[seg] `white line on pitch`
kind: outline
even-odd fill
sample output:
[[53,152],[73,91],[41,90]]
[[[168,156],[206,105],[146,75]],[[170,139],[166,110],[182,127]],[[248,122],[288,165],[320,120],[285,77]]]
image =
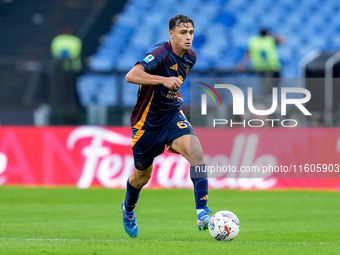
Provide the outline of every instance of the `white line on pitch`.
[[[4,238],[0,238],[0,240],[9,241],[53,241],[74,242],[82,242],[86,241],[95,242],[129,242],[133,240],[131,239],[80,239],[76,239],[54,238],[6,238],[2,237]],[[317,243],[303,242],[286,242],[264,241],[254,241],[238,240],[234,240],[233,243],[244,243],[249,244],[247,243],[256,244],[273,244],[294,245],[338,245],[338,243],[321,242]],[[211,242],[207,240],[205,241],[199,241],[191,240],[193,241],[183,240],[172,240],[152,239],[146,241],[159,242],[197,242],[201,243],[206,242]]]

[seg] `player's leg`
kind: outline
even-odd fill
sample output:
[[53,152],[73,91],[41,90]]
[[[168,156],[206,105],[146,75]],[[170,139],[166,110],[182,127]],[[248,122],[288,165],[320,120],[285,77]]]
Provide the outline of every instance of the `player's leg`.
[[138,233],[138,227],[134,211],[140,195],[140,193],[144,185],[146,185],[151,177],[152,172],[153,168],[153,161],[155,157],[163,152],[165,147],[163,139],[161,135],[161,130],[154,130],[150,131],[142,130],[138,130],[133,128],[132,131],[133,140],[132,141],[133,146],[132,147],[133,152],[135,169],[133,173],[127,181],[127,185],[125,198],[122,204],[124,229],[130,237],[137,237]]
[[[135,166],[134,171],[127,181],[127,185],[126,194],[124,202],[125,206],[127,212],[132,212],[136,206],[139,196],[140,192],[144,185],[146,185],[151,177],[152,172],[153,168],[153,161],[155,157],[159,154],[162,148],[161,143],[157,143],[158,131],[151,131],[139,130],[132,127],[132,137],[133,135],[132,144],[132,148],[134,159],[134,164]],[[163,149],[164,151],[164,144]]]
[[124,199],[126,211],[131,213],[134,209],[137,203],[139,196],[140,192],[144,185],[146,185],[151,177],[152,172],[153,168],[153,164],[147,168],[148,169],[142,171],[135,168],[133,173],[130,177],[127,182],[127,186],[125,200]]
[[140,192],[143,186],[147,184],[152,174],[153,164],[146,169],[142,171],[135,168],[133,173],[127,181],[126,193],[124,201],[122,202],[123,222],[124,228],[126,232],[129,236],[134,238],[138,236],[138,226],[134,210],[139,198]]
[[205,168],[203,151],[199,140],[196,135],[190,134],[192,135],[184,135],[177,138],[173,141],[171,145],[171,149],[179,153],[185,157],[190,163],[190,174],[194,187],[194,192],[196,208],[198,217],[198,221],[197,223],[200,230],[207,229],[210,217],[208,215],[212,211],[207,207],[208,195],[208,185],[207,172],[201,172],[196,170]]
[[204,161],[204,156],[202,148],[199,140],[196,135],[184,135],[176,139],[175,139],[171,145],[171,149],[179,153],[185,157],[190,163],[190,176],[194,186],[195,199],[196,207],[199,214],[203,208],[207,205],[208,197],[208,184],[207,173],[198,171],[198,169],[204,169],[205,166]]

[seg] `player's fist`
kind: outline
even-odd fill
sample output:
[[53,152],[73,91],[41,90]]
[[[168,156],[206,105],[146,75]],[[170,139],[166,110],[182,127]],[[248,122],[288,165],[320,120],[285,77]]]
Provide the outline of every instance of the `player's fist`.
[[163,81],[163,85],[169,89],[171,90],[175,90],[179,89],[183,82],[182,81],[179,77],[165,77]]

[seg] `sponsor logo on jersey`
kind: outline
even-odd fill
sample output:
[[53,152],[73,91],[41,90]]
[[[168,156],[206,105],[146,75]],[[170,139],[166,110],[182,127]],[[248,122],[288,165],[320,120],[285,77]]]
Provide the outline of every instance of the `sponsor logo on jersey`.
[[154,58],[155,57],[151,54],[150,54],[144,58],[143,61],[147,63],[150,63]]

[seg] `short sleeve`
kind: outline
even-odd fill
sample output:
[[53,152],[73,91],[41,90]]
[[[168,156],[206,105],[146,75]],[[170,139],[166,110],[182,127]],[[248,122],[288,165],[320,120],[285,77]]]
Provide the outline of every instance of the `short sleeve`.
[[156,69],[159,64],[163,61],[165,57],[168,53],[168,49],[169,47],[166,42],[159,43],[161,44],[156,45],[150,50],[138,61],[136,62],[141,64],[145,67],[145,71],[148,72],[153,70]]
[[161,61],[160,56],[156,57],[155,56],[155,55],[149,52],[145,55],[145,56],[138,61],[136,62],[141,64],[145,67],[145,71],[150,71],[156,68],[157,66]]

